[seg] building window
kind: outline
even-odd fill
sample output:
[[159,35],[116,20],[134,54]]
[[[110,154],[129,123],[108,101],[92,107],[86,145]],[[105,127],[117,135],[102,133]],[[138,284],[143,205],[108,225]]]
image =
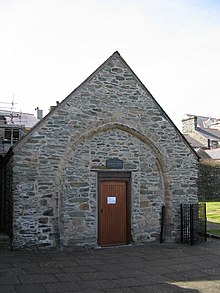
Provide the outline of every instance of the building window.
[[19,129],[9,128],[11,129],[5,129],[5,132],[4,139],[8,141],[12,141],[14,142],[18,140],[19,138]]

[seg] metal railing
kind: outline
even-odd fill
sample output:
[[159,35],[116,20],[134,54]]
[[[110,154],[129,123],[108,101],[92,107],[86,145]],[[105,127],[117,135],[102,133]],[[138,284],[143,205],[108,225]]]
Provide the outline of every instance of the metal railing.
[[197,204],[181,204],[180,206],[181,222],[181,242],[184,243],[189,243],[190,245],[207,240],[206,221],[207,223],[206,216],[206,204],[204,203],[201,203]]

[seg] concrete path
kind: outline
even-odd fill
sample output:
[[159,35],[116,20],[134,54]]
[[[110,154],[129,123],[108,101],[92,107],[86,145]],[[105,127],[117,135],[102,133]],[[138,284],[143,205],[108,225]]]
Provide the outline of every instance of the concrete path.
[[77,250],[61,252],[0,252],[0,293],[11,292],[34,293],[49,292],[53,293],[58,292],[82,292],[89,293],[110,292],[114,293],[119,292],[124,292],[128,293],[135,292],[164,293],[181,292],[185,293],[206,292],[220,292],[220,240],[210,239],[207,243],[196,245],[191,247],[184,244],[151,244],[90,250]]

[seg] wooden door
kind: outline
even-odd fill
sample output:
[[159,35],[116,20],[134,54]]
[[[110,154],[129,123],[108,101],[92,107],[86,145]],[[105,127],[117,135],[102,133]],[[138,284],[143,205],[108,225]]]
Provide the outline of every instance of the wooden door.
[[127,190],[125,181],[110,180],[106,181],[100,181],[99,186],[99,239],[98,241],[100,246],[116,245],[127,244],[127,196],[126,192]]

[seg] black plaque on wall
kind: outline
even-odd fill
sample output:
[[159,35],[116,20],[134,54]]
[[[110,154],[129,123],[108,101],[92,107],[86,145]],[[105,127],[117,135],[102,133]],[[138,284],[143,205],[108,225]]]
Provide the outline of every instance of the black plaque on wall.
[[123,167],[123,161],[119,159],[115,158],[107,160],[106,161],[106,168],[113,169],[122,169]]

